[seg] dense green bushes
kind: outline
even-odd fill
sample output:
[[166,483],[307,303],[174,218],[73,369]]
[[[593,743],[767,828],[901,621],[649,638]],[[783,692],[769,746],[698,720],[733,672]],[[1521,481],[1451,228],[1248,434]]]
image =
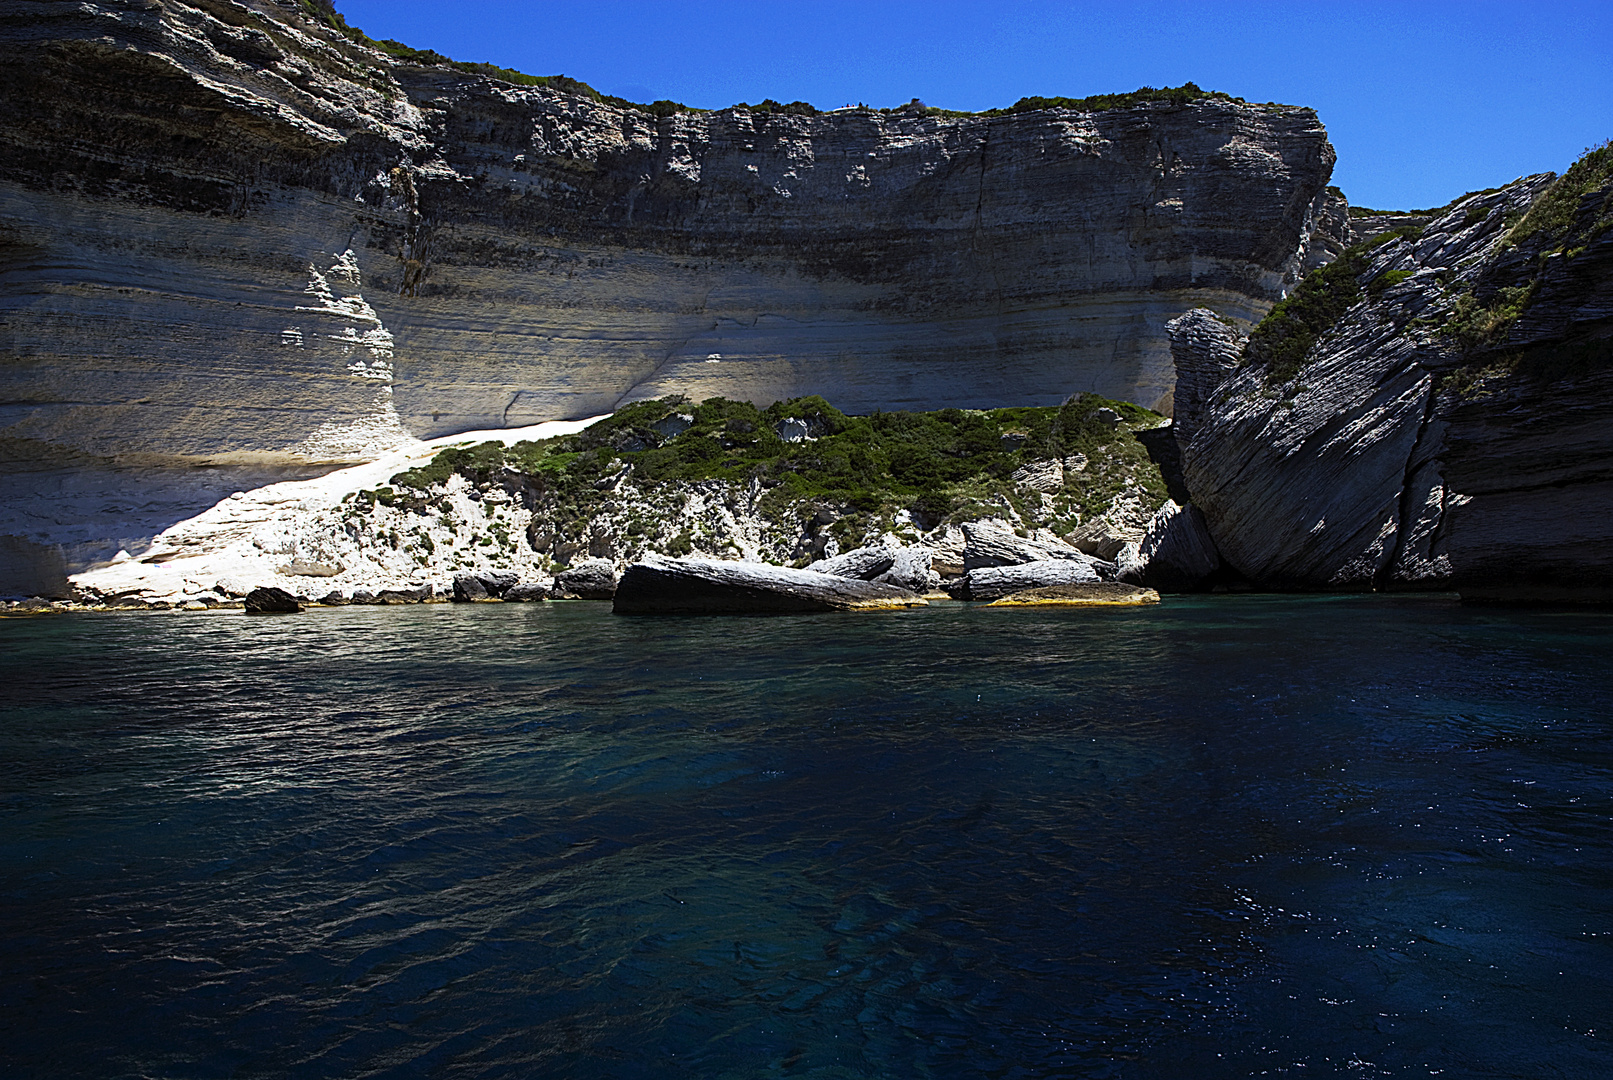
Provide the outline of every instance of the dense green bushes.
[[1019,99],[1015,104],[1004,109],[987,110],[986,115],[1013,114],[1055,108],[1063,108],[1086,112],[1098,112],[1150,103],[1162,103],[1182,105],[1205,99],[1227,101],[1241,100],[1219,91],[1204,91],[1191,81],[1175,88],[1157,88],[1146,86],[1127,93],[1102,94],[1079,98],[1030,96]]
[[[606,497],[601,488],[619,473],[643,491],[665,484],[720,480],[759,485],[775,505],[804,500],[846,506],[868,514],[906,509],[935,522],[994,492],[1012,492],[1006,480],[1023,463],[1084,453],[1096,465],[1073,479],[1065,501],[1071,515],[1103,508],[1129,481],[1156,503],[1164,499],[1163,482],[1131,428],[1153,426],[1162,418],[1144,408],[1085,394],[1057,408],[880,412],[851,418],[818,397],[800,398],[759,409],[748,403],[715,398],[696,404],[677,397],[631,404],[576,435],[506,447],[496,442],[445,450],[427,465],[394,475],[393,486],[423,492],[459,472],[477,483],[498,479],[506,467],[523,474],[522,484],[551,499],[570,516],[581,516]],[[785,420],[800,420],[810,437],[787,444],[778,433]],[[1105,406],[1120,415],[1123,424],[1115,427],[1096,416]],[[667,421],[686,416],[689,426],[677,432]]]

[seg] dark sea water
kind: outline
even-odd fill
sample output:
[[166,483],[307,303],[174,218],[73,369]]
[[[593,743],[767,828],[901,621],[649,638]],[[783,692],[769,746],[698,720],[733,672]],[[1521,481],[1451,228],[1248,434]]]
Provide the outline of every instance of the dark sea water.
[[990,610],[949,604],[905,613],[788,618],[624,619],[597,603],[333,609],[287,617],[82,615],[0,621],[0,1073],[23,1077],[1085,1077],[1410,1076],[1555,1078],[1613,1077],[1613,615],[1465,609],[1445,599],[1221,597],[1174,601],[1154,610]]

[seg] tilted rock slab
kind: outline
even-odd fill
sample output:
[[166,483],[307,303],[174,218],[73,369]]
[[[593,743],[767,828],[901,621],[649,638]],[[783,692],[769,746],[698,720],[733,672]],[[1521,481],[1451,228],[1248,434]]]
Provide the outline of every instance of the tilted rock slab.
[[284,590],[276,587],[260,587],[251,591],[245,598],[244,609],[247,614],[273,614],[302,612],[303,608],[296,597]]
[[1101,581],[1099,576],[1089,563],[1062,559],[1031,562],[1007,566],[981,567],[968,571],[960,586],[960,598],[975,601],[993,601],[1017,592],[1053,586],[1095,583]]
[[811,564],[805,569],[839,577],[871,581],[890,570],[895,560],[895,549],[883,546],[864,546]]
[[963,528],[965,536],[964,568],[970,572],[978,568],[1014,565],[1053,560],[1065,560],[1091,567],[1112,570],[1112,566],[1068,544],[1019,536],[1008,529],[982,523],[964,523]]
[[783,614],[849,610],[883,610],[922,606],[927,602],[909,591],[887,585],[766,564],[696,559],[656,559],[628,566],[616,588],[613,611],[618,614]]
[[990,602],[987,607],[1030,606],[1141,606],[1161,603],[1157,590],[1136,585],[1117,582],[1095,583],[1049,586],[1019,591]]

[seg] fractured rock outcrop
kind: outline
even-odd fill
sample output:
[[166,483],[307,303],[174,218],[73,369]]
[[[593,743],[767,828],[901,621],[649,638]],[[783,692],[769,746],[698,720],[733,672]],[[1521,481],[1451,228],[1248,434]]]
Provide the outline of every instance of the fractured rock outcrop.
[[1293,588],[1494,590],[1516,597],[1575,591],[1582,598],[1613,598],[1613,438],[1605,421],[1605,404],[1613,395],[1609,342],[1613,334],[1613,183],[1574,196],[1572,222],[1527,231],[1527,212],[1552,192],[1549,173],[1466,199],[1428,223],[1419,236],[1385,235],[1362,255],[1361,295],[1290,372],[1250,363],[1228,370],[1230,340],[1198,313],[1172,324],[1181,379],[1202,389],[1219,367],[1227,374],[1212,391],[1196,390],[1182,434],[1183,475],[1221,556],[1237,571],[1262,585]]
[[1166,592],[1189,591],[1205,582],[1220,568],[1221,559],[1205,524],[1202,512],[1194,505],[1185,506],[1169,501],[1157,511],[1141,541],[1121,559],[1117,577],[1122,581],[1148,585]]
[[965,546],[963,566],[968,572],[980,568],[997,567],[1047,561],[1069,561],[1089,568],[1101,565],[1103,561],[1062,542],[1019,536],[1008,529],[984,523],[972,522],[964,525]]

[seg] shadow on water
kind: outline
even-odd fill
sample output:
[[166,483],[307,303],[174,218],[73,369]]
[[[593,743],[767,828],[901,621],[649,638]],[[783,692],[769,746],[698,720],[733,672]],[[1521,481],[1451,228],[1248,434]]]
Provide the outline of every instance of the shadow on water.
[[1477,611],[1430,598],[1205,597],[1146,610],[987,610],[956,605],[883,615],[753,619],[615,619],[597,604],[332,609],[289,618],[76,616],[0,623],[0,668],[15,692],[0,709],[1,1006],[13,1032],[0,1056],[19,1075],[219,1075],[1228,1077],[1258,1075],[1604,1076],[1613,1070],[1601,1025],[1611,1009],[1613,620],[1604,614]]

